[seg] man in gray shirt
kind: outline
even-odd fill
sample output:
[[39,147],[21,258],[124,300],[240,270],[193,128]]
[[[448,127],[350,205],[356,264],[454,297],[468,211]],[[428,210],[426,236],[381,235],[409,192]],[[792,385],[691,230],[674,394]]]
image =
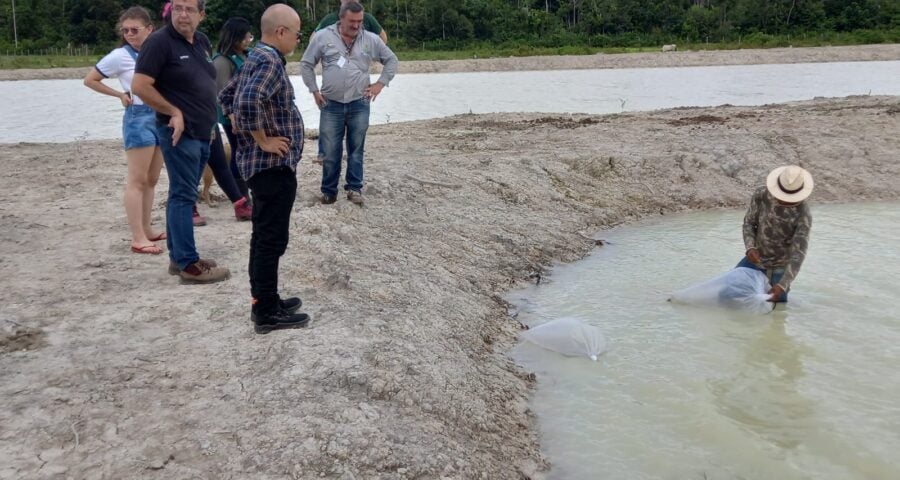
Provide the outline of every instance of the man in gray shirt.
[[[366,132],[369,124],[370,105],[396,74],[399,62],[396,56],[378,36],[362,28],[364,13],[362,5],[354,1],[341,6],[339,13],[339,22],[320,31],[315,35],[301,59],[301,74],[305,84],[313,95],[320,110],[320,125],[319,130],[325,153],[321,188],[323,204],[330,204],[336,201],[341,170],[341,164],[344,136],[347,136],[348,162],[344,188],[350,201],[358,205],[363,205],[363,156]],[[376,83],[370,83],[369,69],[373,60],[383,64],[382,74]],[[314,69],[320,61],[322,65],[322,86],[320,91]]]

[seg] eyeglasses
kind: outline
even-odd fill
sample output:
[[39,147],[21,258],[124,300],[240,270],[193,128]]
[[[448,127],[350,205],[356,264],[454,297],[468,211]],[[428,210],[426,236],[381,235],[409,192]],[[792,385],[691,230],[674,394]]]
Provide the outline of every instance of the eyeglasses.
[[291,33],[296,35],[296,39],[299,40],[302,38],[302,32],[300,31],[294,31],[288,27],[282,25],[281,28],[283,28],[287,31]]
[[148,27],[124,27],[120,29],[120,31],[123,36],[126,35],[136,35],[142,30],[146,29]]
[[172,14],[177,15],[185,14],[192,15],[196,14],[200,11],[194,7],[187,7],[179,5],[172,7]]

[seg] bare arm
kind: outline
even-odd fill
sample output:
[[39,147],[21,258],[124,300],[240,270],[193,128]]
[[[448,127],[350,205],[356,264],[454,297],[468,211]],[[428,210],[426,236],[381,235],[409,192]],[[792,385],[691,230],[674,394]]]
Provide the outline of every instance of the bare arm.
[[104,77],[96,68],[92,68],[90,72],[86,76],[83,82],[85,86],[99,93],[120,99],[122,105],[126,107],[132,103],[131,95],[127,92],[120,92],[102,83]]
[[156,111],[167,116],[181,115],[180,110],[165,99],[154,86],[155,84],[155,79],[145,74],[136,73],[133,78],[132,87],[133,91],[148,105]]
[[156,111],[162,114],[170,117],[169,126],[173,128],[173,146],[176,145],[182,134],[184,129],[184,120],[182,112],[164,98],[154,86],[155,79],[145,74],[135,73],[132,83],[132,89],[144,102]]
[[380,31],[379,36],[385,44],[388,42],[388,36],[385,29],[382,28],[381,33]]

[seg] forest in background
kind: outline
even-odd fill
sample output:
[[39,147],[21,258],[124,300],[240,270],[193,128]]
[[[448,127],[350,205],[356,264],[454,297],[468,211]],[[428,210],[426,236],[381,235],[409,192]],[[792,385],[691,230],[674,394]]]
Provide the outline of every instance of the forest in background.
[[[390,36],[389,44],[398,51],[496,51],[511,54],[554,48],[561,53],[578,53],[578,48],[637,48],[672,43],[685,44],[708,43],[766,47],[788,43],[804,44],[804,39],[812,39],[817,44],[840,38],[836,43],[873,43],[900,42],[900,0],[364,0],[362,5],[380,21]],[[115,26],[119,12],[131,5],[144,5],[157,20],[164,2],[153,0],[0,0],[0,53],[53,49],[64,52],[86,46],[95,47],[104,53],[119,41]],[[220,27],[229,16],[243,16],[257,26],[261,13],[276,0],[208,0],[206,6],[207,17],[200,27],[215,42]],[[282,0],[298,9],[302,19],[304,33],[309,33],[323,16],[337,9],[340,0]],[[575,51],[558,50],[575,47]]]

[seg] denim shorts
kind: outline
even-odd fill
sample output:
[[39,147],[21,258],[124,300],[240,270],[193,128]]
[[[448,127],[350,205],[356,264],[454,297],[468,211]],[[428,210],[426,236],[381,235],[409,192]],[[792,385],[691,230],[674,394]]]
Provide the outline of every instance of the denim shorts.
[[156,129],[156,122],[155,113],[148,105],[131,105],[126,108],[123,120],[123,137],[125,150],[144,147],[160,145]]

